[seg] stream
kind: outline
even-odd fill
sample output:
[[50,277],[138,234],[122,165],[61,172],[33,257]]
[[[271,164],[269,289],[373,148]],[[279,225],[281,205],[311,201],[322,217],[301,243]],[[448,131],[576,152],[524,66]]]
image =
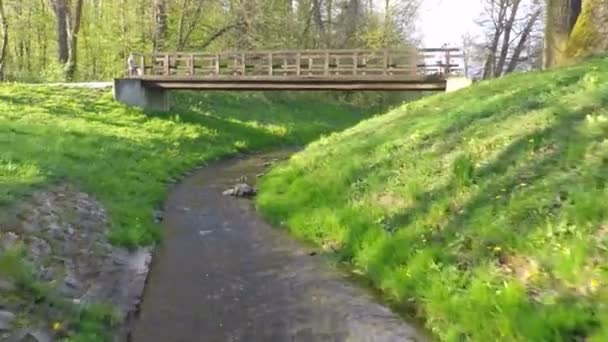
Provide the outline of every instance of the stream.
[[163,244],[156,251],[138,317],[130,335],[130,341],[138,342],[251,341],[269,342],[278,341],[421,341],[425,340],[415,327],[377,301],[368,291],[347,280],[343,273],[332,267],[310,247],[298,242],[283,231],[271,227],[257,215],[251,200],[222,195],[223,191],[236,183],[245,175],[250,184],[255,183],[256,175],[263,171],[268,162],[286,158],[294,151],[282,151],[222,161],[196,171],[172,189],[166,203],[163,223],[165,231]]

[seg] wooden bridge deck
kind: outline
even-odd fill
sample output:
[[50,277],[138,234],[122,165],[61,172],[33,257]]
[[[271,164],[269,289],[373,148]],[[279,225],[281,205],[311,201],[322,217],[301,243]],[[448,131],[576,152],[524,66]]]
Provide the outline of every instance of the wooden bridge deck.
[[265,90],[445,90],[447,77],[461,74],[461,63],[462,55],[458,49],[445,49],[398,50],[314,50],[258,51],[207,53],[170,53],[132,54],[137,67],[129,71],[129,78],[140,79],[145,87],[169,89]]

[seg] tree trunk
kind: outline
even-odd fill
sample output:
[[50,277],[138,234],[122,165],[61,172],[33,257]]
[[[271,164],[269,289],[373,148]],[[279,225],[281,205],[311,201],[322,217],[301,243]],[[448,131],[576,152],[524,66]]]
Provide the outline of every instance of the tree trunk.
[[507,74],[514,72],[519,62],[520,57],[525,47],[526,43],[529,38],[534,26],[539,19],[542,12],[539,8],[533,15],[532,15],[524,28],[518,43],[514,50],[509,63],[504,73]]
[[77,61],[77,38],[80,26],[83,4],[83,0],[75,0],[74,9],[70,8],[68,0],[53,0],[51,4],[55,15],[58,51],[58,62],[64,66],[64,78],[67,80],[72,80],[75,73]]
[[4,80],[4,70],[6,55],[8,44],[8,24],[5,13],[4,8],[3,0],[0,0],[0,26],[1,30],[2,40],[0,47],[0,80]]
[[67,34],[68,36],[68,59],[65,65],[64,71],[66,80],[72,80],[74,76],[76,68],[77,60],[77,52],[78,34],[80,30],[81,18],[82,14],[83,0],[76,0],[75,8],[73,9],[73,13],[68,12],[67,22],[68,24]]
[[58,60],[60,64],[64,65],[68,62],[69,55],[67,25],[67,4],[66,0],[54,0],[52,3],[52,8],[54,12],[56,21],[56,37],[58,49]]
[[547,5],[547,12],[545,40],[544,63],[545,68],[562,65],[566,63],[568,59],[568,42],[572,31],[578,19],[582,6],[581,0],[548,0]]
[[511,7],[511,12],[509,18],[506,23],[504,28],[503,39],[498,62],[497,62],[494,74],[498,76],[503,74],[505,65],[511,42],[511,33],[513,29],[514,24],[517,17],[517,14],[521,0],[513,0]]
[[167,28],[167,13],[166,0],[154,0],[153,3],[154,23],[153,44],[153,49],[157,52],[162,50],[166,48]]
[[608,47],[608,0],[584,0],[581,12],[572,31],[568,42],[567,53],[567,57],[577,57],[605,51]]

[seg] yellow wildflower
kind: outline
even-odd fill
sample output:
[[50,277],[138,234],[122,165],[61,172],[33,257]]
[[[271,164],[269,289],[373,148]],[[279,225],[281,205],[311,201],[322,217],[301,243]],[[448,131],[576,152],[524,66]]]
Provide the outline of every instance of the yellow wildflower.
[[591,279],[589,283],[589,288],[593,291],[597,290],[598,286],[599,288],[599,283],[597,279]]

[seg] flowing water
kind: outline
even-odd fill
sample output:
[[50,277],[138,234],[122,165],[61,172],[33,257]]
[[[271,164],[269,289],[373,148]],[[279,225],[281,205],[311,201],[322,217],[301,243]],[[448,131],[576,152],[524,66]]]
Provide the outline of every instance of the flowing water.
[[173,189],[165,205],[164,226],[166,230],[163,244],[155,256],[140,312],[130,337],[131,341],[139,342],[244,341],[248,342],[321,341],[424,341],[416,328],[381,304],[367,291],[347,280],[340,271],[330,266],[322,257],[311,252],[311,248],[296,241],[285,232],[272,228],[261,219],[255,211],[251,201],[222,195],[223,191],[236,183],[244,176],[253,184],[257,174],[263,171],[267,162],[289,156],[291,150],[224,161],[202,169],[191,175]]

